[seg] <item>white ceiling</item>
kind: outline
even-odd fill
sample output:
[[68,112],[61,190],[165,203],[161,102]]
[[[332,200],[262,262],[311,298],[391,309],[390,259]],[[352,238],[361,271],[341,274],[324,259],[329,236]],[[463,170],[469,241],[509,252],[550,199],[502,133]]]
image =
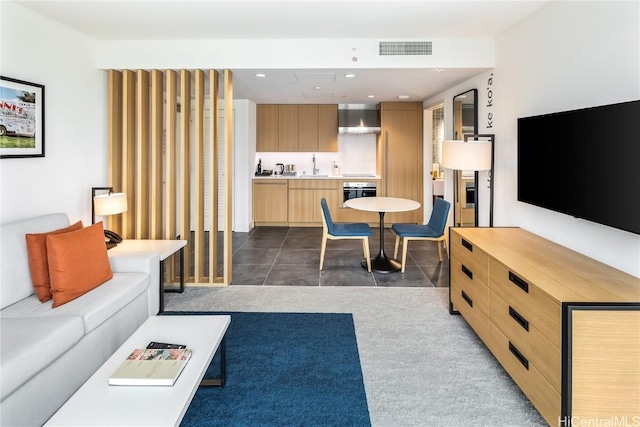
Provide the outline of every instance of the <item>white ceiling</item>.
[[[550,1],[480,1],[393,0],[381,1],[349,0],[294,0],[284,1],[262,0],[183,0],[179,1],[151,0],[126,1],[118,0],[14,0],[22,5],[59,22],[97,40],[280,39],[397,39],[412,40],[430,38],[494,38],[545,5]],[[409,95],[409,100],[421,101],[484,71],[478,68],[434,70],[430,69],[373,69],[360,68],[356,70],[340,69],[308,69],[302,70],[280,69],[234,69],[234,97],[252,100],[257,103],[365,103],[398,100],[398,95]],[[258,72],[265,72],[269,75],[263,80],[254,76]],[[347,79],[343,75],[353,72],[355,78]]]

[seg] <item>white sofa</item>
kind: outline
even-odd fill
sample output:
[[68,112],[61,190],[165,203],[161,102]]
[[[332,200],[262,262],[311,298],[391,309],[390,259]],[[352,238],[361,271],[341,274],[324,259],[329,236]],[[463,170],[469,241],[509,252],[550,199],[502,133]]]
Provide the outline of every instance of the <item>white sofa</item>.
[[159,309],[159,259],[157,253],[109,256],[113,278],[82,296],[56,308],[52,308],[52,301],[41,303],[35,294],[31,283],[25,237],[25,233],[41,233],[67,227],[70,221],[66,214],[52,214],[0,225],[0,426],[34,426],[44,424],[64,403],[149,316],[156,315]]

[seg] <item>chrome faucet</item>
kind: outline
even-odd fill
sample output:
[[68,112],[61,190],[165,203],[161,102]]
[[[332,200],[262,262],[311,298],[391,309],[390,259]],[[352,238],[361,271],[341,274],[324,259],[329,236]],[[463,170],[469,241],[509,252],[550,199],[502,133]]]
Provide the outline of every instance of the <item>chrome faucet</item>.
[[316,168],[316,157],[314,153],[313,155],[313,175],[316,175],[319,170],[320,169]]

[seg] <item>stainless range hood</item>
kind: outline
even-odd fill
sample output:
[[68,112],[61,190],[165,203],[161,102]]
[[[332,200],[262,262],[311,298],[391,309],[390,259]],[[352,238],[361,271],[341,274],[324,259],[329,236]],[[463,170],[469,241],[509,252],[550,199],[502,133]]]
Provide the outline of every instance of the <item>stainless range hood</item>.
[[371,134],[380,133],[381,129],[379,108],[377,104],[338,104],[338,118],[339,134]]

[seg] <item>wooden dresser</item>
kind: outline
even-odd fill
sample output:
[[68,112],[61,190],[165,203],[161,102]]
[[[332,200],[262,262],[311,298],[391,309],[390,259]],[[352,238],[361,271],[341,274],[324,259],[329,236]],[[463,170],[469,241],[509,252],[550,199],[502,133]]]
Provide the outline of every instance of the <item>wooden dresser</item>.
[[450,312],[461,314],[550,425],[571,425],[569,421],[607,419],[614,425],[615,420],[631,423],[640,418],[640,279],[620,271],[519,228],[450,228]]

